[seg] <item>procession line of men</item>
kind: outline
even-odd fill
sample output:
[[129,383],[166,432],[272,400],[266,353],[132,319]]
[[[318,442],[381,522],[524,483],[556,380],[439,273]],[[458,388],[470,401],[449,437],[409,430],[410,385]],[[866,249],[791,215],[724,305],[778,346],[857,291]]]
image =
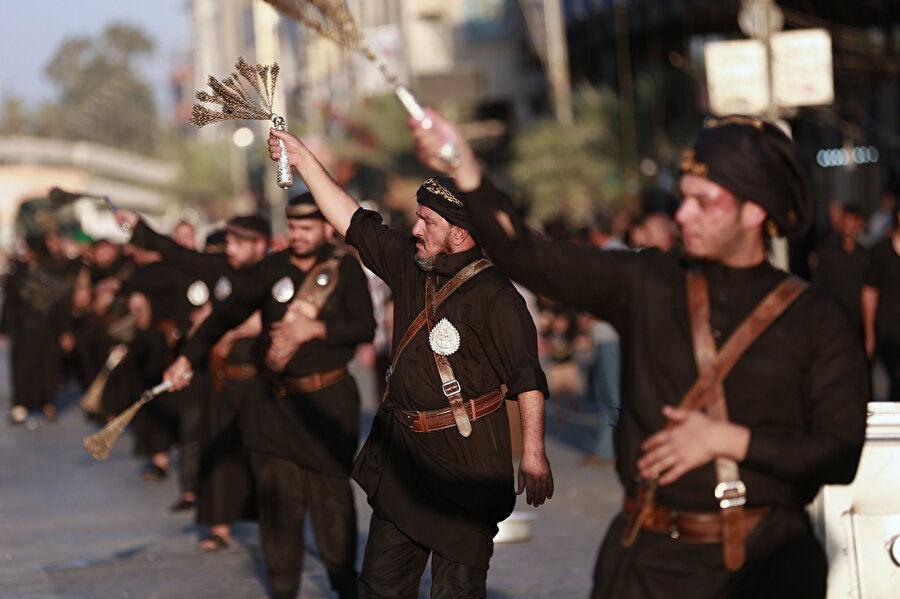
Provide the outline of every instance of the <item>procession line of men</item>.
[[[342,189],[298,137],[272,129],[268,143],[273,161],[284,151],[309,190],[287,202],[289,248],[268,255],[269,222],[258,216],[234,217],[225,229],[225,254],[200,253],[155,232],[134,213],[120,210],[116,218],[132,232],[136,266],[106,293],[128,292],[129,340],[111,339],[108,316],[93,303],[106,347],[127,344],[127,357],[110,373],[102,404],[109,414],[123,408],[114,401],[163,378],[176,390],[134,422],[140,451],[152,456],[147,478],[167,476],[173,426],[181,443],[182,496],[175,508],[198,505],[197,521],[211,527],[200,548],[213,551],[230,545],[232,522],[257,516],[271,597],[286,599],[300,592],[306,511],[333,589],[339,597],[416,597],[428,558],[432,559],[432,598],[485,597],[494,535],[522,492],[530,505],[541,506],[555,491],[544,447],[544,403],[549,390],[538,360],[535,324],[508,276],[534,291],[612,324],[620,335],[622,404],[615,439],[616,468],[626,495],[597,556],[592,597],[824,597],[827,564],[804,509],[822,485],[853,480],[864,441],[868,372],[862,339],[837,301],[766,263],[766,234],[802,235],[810,225],[811,199],[791,141],[773,125],[746,116],[715,122],[701,132],[680,161],[682,203],[675,217],[683,232],[684,252],[620,252],[549,241],[529,229],[508,197],[491,184],[455,125],[428,109],[428,120],[408,122],[421,163],[439,173],[419,186],[413,235],[386,226]],[[376,330],[372,304],[361,263],[390,286],[393,297],[392,361],[385,395],[358,456],[360,400],[346,364]],[[357,522],[349,478],[360,484],[373,510],[361,570],[356,572]],[[518,401],[524,447],[517,475],[514,469],[506,401]],[[333,232],[343,237],[360,259],[330,243]],[[448,142],[459,154],[452,166],[444,159]]]

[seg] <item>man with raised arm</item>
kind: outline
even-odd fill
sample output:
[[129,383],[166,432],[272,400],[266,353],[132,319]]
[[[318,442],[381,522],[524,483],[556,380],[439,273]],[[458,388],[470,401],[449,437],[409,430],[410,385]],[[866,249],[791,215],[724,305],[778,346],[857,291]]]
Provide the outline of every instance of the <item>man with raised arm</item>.
[[[825,597],[827,563],[804,508],[824,484],[852,482],[865,438],[866,404],[870,391],[863,347],[844,310],[834,300],[770,265],[766,259],[764,235],[802,236],[810,224],[812,205],[792,141],[778,128],[759,119],[736,117],[710,122],[680,159],[682,202],[675,218],[682,228],[685,253],[616,253],[550,241],[533,233],[518,216],[511,202],[488,181],[455,126],[430,111],[431,128],[410,120],[420,160],[430,167],[455,175],[473,232],[500,269],[535,291],[613,323],[622,338],[622,405],[616,437],[617,471],[625,491],[624,510],[612,522],[596,562],[593,598],[690,597]],[[452,169],[438,158],[447,139],[458,144],[460,163]]]
[[504,398],[519,401],[525,447],[518,475],[518,492],[526,491],[527,502],[538,507],[553,494],[552,474],[544,451],[543,428],[546,381],[538,362],[535,328],[523,300],[511,284],[484,260],[482,250],[470,233],[465,211],[453,180],[442,176],[427,180],[417,191],[417,218],[412,235],[384,226],[377,213],[363,209],[333,181],[314,155],[294,135],[272,130],[269,140],[273,161],[281,155],[278,140],[284,140],[290,164],[301,174],[326,218],[359,252],[362,262],[392,288],[394,299],[393,360],[387,392],[369,436],[354,465],[353,477],[366,492],[373,512],[360,579],[361,597],[416,597],[427,559],[432,556],[432,598],[485,597],[487,572],[498,523],[510,514],[516,500],[509,425]]

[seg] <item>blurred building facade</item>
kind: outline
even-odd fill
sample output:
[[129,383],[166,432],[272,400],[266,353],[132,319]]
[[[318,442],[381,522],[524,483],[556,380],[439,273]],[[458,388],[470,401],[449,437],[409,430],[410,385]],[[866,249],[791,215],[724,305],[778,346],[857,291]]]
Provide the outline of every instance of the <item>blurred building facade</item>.
[[[811,2],[800,0],[777,0],[785,29],[824,28],[831,34],[835,99],[833,105],[789,110],[783,113],[799,146],[817,202],[817,228],[826,229],[825,207],[830,200],[860,203],[868,212],[876,210],[884,187],[900,191],[900,5],[894,0],[862,0],[858,2]],[[634,84],[629,99],[639,116],[632,124],[637,141],[637,158],[652,158],[662,165],[674,163],[680,145],[687,142],[709,112],[704,65],[703,44],[709,41],[746,38],[738,22],[741,9],[758,0],[564,0],[572,71],[596,84],[608,84],[623,92],[623,79],[633,78]],[[621,72],[622,37],[626,37],[631,73]]]

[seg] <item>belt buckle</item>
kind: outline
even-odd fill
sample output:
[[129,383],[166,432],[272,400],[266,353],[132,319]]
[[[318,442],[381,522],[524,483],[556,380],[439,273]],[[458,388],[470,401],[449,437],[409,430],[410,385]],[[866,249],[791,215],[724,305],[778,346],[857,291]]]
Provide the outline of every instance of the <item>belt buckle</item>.
[[746,487],[742,480],[722,482],[717,484],[714,490],[714,494],[719,503],[721,509],[743,506],[746,502]]
[[410,429],[414,431],[413,422],[413,418],[418,416],[420,412],[419,410],[410,410],[405,412],[407,420],[407,424]]
[[448,398],[453,395],[461,392],[461,386],[456,378],[452,380],[442,384],[442,390],[444,394]]

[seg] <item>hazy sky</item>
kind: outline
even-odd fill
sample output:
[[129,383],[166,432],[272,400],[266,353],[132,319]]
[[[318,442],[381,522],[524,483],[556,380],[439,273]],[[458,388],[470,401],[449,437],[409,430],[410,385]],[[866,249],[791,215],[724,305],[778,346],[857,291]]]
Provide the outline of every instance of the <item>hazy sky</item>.
[[178,56],[187,56],[190,35],[189,0],[45,0],[41,2],[27,2],[12,0],[0,0],[0,98],[10,95],[20,96],[35,104],[55,98],[55,89],[44,73],[45,67],[65,39],[72,37],[95,37],[101,34],[108,24],[121,22],[139,26],[155,43],[155,54],[148,60],[142,60],[139,67],[147,80],[157,89],[157,101],[162,103],[167,101],[166,81],[171,68]]

